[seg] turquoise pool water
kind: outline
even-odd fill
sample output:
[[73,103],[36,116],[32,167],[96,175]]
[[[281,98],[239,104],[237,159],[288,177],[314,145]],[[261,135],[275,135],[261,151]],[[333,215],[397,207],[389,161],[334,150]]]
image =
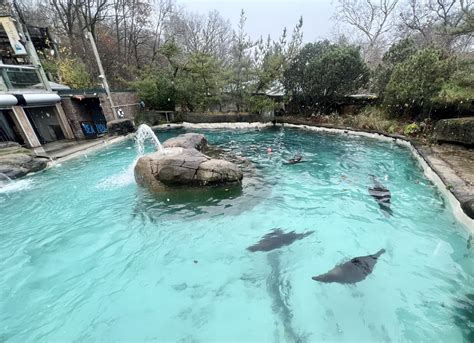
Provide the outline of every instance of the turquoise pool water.
[[[188,193],[180,192],[157,198],[135,185],[129,168],[136,156],[132,140],[68,162],[22,180],[18,187],[0,191],[0,341],[24,342],[79,341],[263,341],[267,342],[339,340],[390,341],[473,341],[474,252],[467,247],[468,231],[454,218],[447,202],[432,183],[424,177],[422,170],[407,148],[366,138],[301,131],[294,129],[204,131],[209,141],[251,161],[241,192],[222,189]],[[320,274],[353,257],[375,253],[382,248],[388,251],[381,256],[372,274],[356,285],[326,284],[313,281],[311,277]],[[251,252],[245,249],[275,228],[299,232],[314,230],[313,234],[288,246],[268,252]],[[385,215],[367,191],[372,184],[370,173],[391,190],[393,216]],[[306,162],[290,166],[282,163],[300,149]],[[157,133],[161,141],[185,131],[176,130]],[[266,147],[272,147],[273,154],[266,154]]]

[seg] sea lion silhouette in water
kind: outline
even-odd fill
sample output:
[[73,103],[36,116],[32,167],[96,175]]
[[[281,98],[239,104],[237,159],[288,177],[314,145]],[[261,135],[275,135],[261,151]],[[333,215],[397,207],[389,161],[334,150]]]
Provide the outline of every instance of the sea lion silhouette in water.
[[353,284],[363,280],[372,272],[377,261],[380,256],[385,253],[385,249],[381,249],[376,254],[364,256],[356,257],[345,263],[338,265],[329,271],[327,273],[312,277],[313,280],[326,283],[330,283],[335,282],[343,284]]
[[295,164],[303,161],[301,161],[302,159],[302,155],[300,153],[296,153],[298,154],[295,154],[295,156],[287,161],[288,164]]
[[391,206],[391,195],[389,190],[374,177],[373,176],[374,186],[368,189],[370,195],[376,200],[379,205],[380,208],[385,212],[391,215],[393,212],[390,206]]
[[303,233],[295,233],[295,230],[288,233],[284,233],[279,227],[271,232],[262,237],[258,243],[251,246],[246,249],[252,252],[261,251],[269,251],[283,247],[292,244],[294,241],[303,239],[313,233],[315,231],[310,231]]

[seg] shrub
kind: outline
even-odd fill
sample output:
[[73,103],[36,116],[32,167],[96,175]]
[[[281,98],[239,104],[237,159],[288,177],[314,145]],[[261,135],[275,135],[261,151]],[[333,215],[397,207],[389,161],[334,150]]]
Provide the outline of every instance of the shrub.
[[141,73],[140,80],[134,82],[133,86],[137,91],[139,96],[150,109],[161,110],[174,110],[176,99],[176,92],[173,80],[169,74],[163,71],[151,70],[146,70]]
[[396,65],[388,83],[385,92],[384,103],[393,109],[403,112],[405,110],[417,110],[430,108],[432,104],[432,100],[439,92],[442,88],[444,83],[450,76],[452,69],[452,60],[445,58],[440,51],[431,49],[423,49],[414,54],[404,62]]
[[247,102],[248,108],[251,113],[261,113],[265,111],[272,110],[274,110],[280,107],[279,104],[274,101],[270,98],[266,96],[262,95],[254,95],[249,97],[248,98],[246,102]]
[[355,115],[350,115],[344,119],[344,124],[352,127],[372,130],[383,131],[388,131],[390,127],[396,128],[396,121],[389,119],[387,115],[381,107],[370,106],[363,109],[359,114]]
[[435,103],[442,105],[455,104],[468,104],[474,100],[474,57],[470,56],[468,57],[462,58],[456,61],[455,66],[455,70],[447,81],[443,85],[438,95],[433,99]]
[[86,67],[81,61],[75,58],[68,57],[64,57],[59,61],[58,65],[58,69],[60,76],[61,74],[62,83],[74,89],[78,89],[89,88],[93,86],[93,82],[92,81],[89,73],[87,72]]
[[411,39],[404,39],[395,43],[394,43],[384,55],[382,61],[382,63],[377,66],[373,73],[372,88],[379,96],[382,100],[383,99],[386,87],[390,80],[393,70],[396,65],[404,62],[414,54],[416,53],[415,42]]
[[420,128],[417,123],[413,123],[406,125],[404,128],[403,133],[408,136],[413,135],[419,132],[420,132]]
[[306,44],[284,73],[284,83],[286,90],[290,92],[292,96],[292,100],[297,102],[301,106],[326,110],[331,108],[336,99],[356,91],[367,83],[368,79],[369,71],[361,56],[358,48],[353,46],[332,44],[327,41],[312,43]]

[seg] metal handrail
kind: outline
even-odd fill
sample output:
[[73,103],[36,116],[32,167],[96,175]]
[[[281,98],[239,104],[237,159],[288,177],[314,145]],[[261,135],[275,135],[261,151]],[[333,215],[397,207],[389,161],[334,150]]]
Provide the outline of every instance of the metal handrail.
[[34,66],[28,65],[14,65],[4,64],[0,64],[0,68],[10,68],[19,69],[34,70],[38,70],[38,68]]

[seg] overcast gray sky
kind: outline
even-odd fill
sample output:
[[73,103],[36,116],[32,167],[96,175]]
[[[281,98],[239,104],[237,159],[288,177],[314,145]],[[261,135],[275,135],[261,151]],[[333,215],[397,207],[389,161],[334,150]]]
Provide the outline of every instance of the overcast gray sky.
[[279,37],[284,27],[286,26],[290,35],[300,16],[303,15],[303,23],[304,41],[309,42],[325,38],[330,38],[333,28],[334,23],[331,19],[334,13],[334,7],[333,0],[223,0],[177,0],[178,4],[184,5],[187,10],[204,14],[214,9],[219,11],[223,17],[229,19],[235,28],[237,25],[241,9],[244,9],[247,17],[246,30],[252,39],[258,39],[261,35],[265,38],[269,33],[274,40]]

